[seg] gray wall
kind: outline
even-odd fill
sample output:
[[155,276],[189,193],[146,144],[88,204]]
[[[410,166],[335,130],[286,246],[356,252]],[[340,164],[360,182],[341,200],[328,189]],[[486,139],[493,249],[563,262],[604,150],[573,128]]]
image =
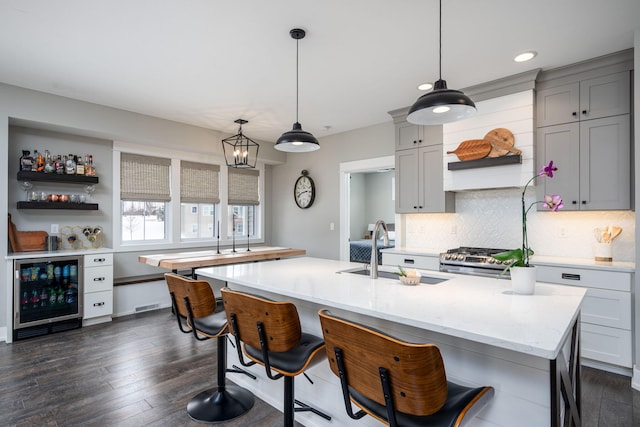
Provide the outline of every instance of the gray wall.
[[[271,187],[271,203],[272,213],[271,217],[272,243],[276,245],[306,248],[308,256],[336,259],[340,258],[339,247],[340,208],[339,191],[339,167],[341,162],[353,161],[394,155],[395,150],[394,127],[390,117],[389,122],[365,128],[326,137],[320,140],[321,149],[315,152],[287,154],[286,164],[274,166]],[[292,189],[295,181],[303,169],[308,170],[315,183],[317,193],[314,205],[307,209],[299,209],[293,200]],[[330,222],[335,224],[334,230],[330,230]]]
[[376,172],[366,174],[366,219],[367,223],[374,223],[378,220],[382,219],[388,224],[395,222],[395,202],[392,198],[393,180],[396,171],[388,171],[386,172]]
[[354,173],[350,175],[350,222],[349,226],[350,236],[350,240],[357,240],[361,239],[365,236],[367,228],[366,211],[366,188],[365,173]]

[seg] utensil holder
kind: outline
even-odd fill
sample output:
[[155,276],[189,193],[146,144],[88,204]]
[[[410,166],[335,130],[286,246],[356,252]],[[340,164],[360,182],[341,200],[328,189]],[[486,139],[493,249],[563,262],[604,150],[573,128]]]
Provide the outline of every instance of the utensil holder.
[[599,243],[595,243],[594,248],[595,261],[606,262],[612,262],[612,243],[603,243],[597,242]]

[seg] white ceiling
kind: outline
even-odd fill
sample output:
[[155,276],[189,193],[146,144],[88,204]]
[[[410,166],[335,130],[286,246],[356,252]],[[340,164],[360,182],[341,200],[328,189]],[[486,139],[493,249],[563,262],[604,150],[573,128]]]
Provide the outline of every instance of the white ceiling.
[[[300,121],[304,129],[320,137],[391,120],[386,111],[411,105],[420,94],[416,84],[438,79],[438,0],[67,0],[0,0],[0,82],[233,133],[237,132],[236,118],[249,119],[242,131],[254,139],[274,141],[295,122],[295,43],[288,31],[299,26],[308,32],[300,42]],[[459,89],[537,68],[550,69],[633,47],[633,30],[640,27],[640,0],[443,0],[442,76],[450,88]],[[512,59],[516,53],[530,48],[540,53],[532,62],[517,64]]]

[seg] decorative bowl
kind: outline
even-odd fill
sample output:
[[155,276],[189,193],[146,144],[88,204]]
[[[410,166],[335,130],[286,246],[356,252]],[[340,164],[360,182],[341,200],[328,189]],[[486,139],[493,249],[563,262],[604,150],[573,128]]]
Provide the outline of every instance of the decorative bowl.
[[399,278],[401,283],[405,285],[416,285],[420,283],[421,276],[400,276]]

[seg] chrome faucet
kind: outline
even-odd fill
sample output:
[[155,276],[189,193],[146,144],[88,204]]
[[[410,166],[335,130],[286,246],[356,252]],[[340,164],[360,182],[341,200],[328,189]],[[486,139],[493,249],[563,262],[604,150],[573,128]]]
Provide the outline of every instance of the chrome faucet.
[[372,244],[371,267],[370,276],[373,280],[378,278],[378,259],[377,240],[377,236],[379,227],[382,227],[383,233],[384,245],[389,245],[389,241],[387,227],[384,221],[378,220],[375,224],[371,238],[372,238]]

